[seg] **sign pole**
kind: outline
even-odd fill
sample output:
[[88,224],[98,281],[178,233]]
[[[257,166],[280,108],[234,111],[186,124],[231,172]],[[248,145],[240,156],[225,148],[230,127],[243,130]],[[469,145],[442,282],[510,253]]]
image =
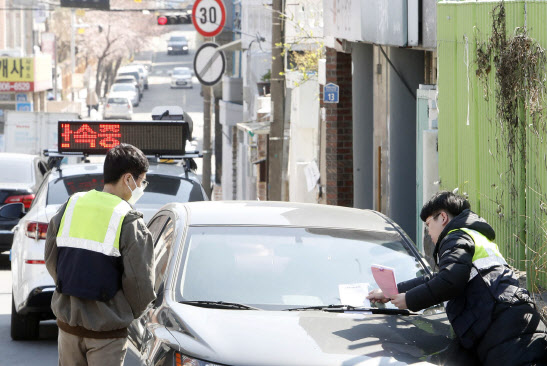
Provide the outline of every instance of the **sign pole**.
[[75,60],[75,26],[76,20],[75,9],[71,9],[71,42],[70,46],[71,54],[71,86],[72,102],[75,102],[74,86]]
[[211,110],[212,86],[206,85],[202,85],[203,95],[204,109],[203,142],[203,148],[202,152],[203,156],[203,166],[202,185],[208,197],[211,198],[212,189],[211,188],[211,118]]

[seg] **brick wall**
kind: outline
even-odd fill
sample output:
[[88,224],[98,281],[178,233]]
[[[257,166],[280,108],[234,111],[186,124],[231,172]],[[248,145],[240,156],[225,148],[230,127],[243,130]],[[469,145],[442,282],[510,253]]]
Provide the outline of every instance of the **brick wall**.
[[340,87],[339,103],[323,103],[323,91],[321,86],[320,91],[321,107],[325,107],[326,139],[325,153],[326,175],[324,182],[326,186],[326,204],[353,207],[353,157],[352,134],[352,69],[351,54],[341,53],[327,47],[326,58],[326,82],[336,84]]

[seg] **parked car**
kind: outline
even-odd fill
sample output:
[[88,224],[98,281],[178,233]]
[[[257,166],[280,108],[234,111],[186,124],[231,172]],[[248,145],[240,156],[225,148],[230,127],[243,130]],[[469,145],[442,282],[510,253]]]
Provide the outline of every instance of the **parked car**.
[[143,94],[145,88],[144,85],[144,75],[138,67],[134,66],[122,66],[124,67],[120,67],[117,73],[117,77],[129,76],[133,76],[137,82],[140,93]]
[[[48,170],[46,163],[40,157],[35,155],[11,153],[0,153],[0,188],[0,207],[12,203],[22,203],[26,211],[30,208],[40,183]],[[19,221],[19,217],[13,217],[0,217],[0,252],[6,251],[11,249],[13,237],[12,229]]]
[[131,101],[127,96],[123,94],[111,93],[107,99],[103,114],[103,119],[124,119],[131,120],[133,113],[133,109]]
[[130,66],[133,66],[137,68],[141,74],[143,78],[144,84],[144,89],[148,89],[149,88],[148,79],[149,74],[148,65],[137,63],[131,63]]
[[167,54],[169,55],[179,53],[184,54],[188,54],[189,52],[188,39],[184,36],[171,36],[168,41],[167,44]]
[[129,84],[113,84],[110,90],[109,95],[115,93],[118,95],[122,95],[128,97],[131,101],[133,106],[138,106],[139,104],[139,92],[137,88],[133,85]]
[[[33,206],[15,228],[12,251],[12,295],[11,336],[13,340],[35,339],[39,336],[39,321],[54,318],[50,305],[55,285],[45,266],[44,255],[45,239],[49,222],[58,209],[72,194],[93,189],[103,190],[103,164],[82,164],[62,165],[60,169],[54,169],[48,172],[38,190]],[[146,222],[162,206],[170,202],[184,202],[206,200],[208,199],[195,173],[185,172],[184,167],[174,164],[163,164],[151,163],[147,176],[149,183],[143,196],[135,206],[137,210],[143,213]]]
[[192,77],[192,72],[190,68],[186,67],[175,67],[171,73],[171,78],[170,87],[175,88],[182,87],[193,88]]
[[142,99],[143,93],[135,77],[131,75],[127,75],[123,76],[117,76],[114,81],[112,85],[119,84],[129,84],[135,86],[135,87],[139,92],[139,100]]
[[395,268],[398,280],[403,281],[430,273],[430,269],[406,234],[391,220],[377,212],[331,206],[280,202],[259,202],[217,201],[165,205],[147,224],[154,238],[156,299],[148,310],[130,325],[128,351],[124,365],[173,365],[251,366],[431,365],[437,363],[453,336],[442,304],[417,313],[397,309],[392,303],[371,305],[364,298],[370,289],[377,288],[370,267],[375,263]]

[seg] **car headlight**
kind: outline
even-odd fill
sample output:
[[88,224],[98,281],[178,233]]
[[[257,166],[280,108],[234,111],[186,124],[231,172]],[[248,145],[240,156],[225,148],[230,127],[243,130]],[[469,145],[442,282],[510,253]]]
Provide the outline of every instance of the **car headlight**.
[[168,50],[172,50],[174,48],[170,46],[169,45]]
[[189,48],[187,46],[183,46],[183,50],[184,48],[185,50]]
[[175,365],[178,366],[222,366],[217,364],[204,361],[189,357],[177,352],[176,353]]

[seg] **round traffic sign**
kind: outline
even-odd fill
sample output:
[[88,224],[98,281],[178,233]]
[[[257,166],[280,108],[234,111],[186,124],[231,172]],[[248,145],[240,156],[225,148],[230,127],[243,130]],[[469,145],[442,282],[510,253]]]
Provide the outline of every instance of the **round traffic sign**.
[[202,85],[211,86],[219,82],[225,70],[225,56],[223,52],[216,49],[220,46],[215,43],[204,43],[197,51],[194,58],[194,73]]
[[226,11],[222,0],[196,0],[193,7],[192,14],[192,20],[197,32],[206,37],[213,37],[219,34],[223,29],[226,19]]

